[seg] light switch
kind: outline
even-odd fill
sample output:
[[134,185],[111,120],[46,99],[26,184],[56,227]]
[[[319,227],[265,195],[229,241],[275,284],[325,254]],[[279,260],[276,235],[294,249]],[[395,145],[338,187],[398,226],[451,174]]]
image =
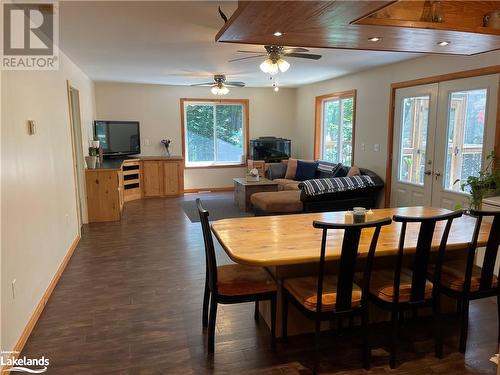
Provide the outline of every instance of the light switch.
[[365,151],[366,147],[365,148],[365,143],[362,143],[361,146],[362,151]]
[[374,152],[380,152],[380,144],[374,144]]
[[28,134],[31,135],[35,135],[36,133],[36,125],[34,121],[32,120],[28,120]]

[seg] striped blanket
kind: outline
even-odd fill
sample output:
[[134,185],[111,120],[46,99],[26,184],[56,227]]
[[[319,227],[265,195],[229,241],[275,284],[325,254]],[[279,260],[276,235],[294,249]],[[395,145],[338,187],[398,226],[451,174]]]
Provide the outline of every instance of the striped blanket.
[[371,177],[366,175],[359,176],[343,177],[334,178],[312,179],[304,181],[299,184],[299,188],[304,191],[307,196],[315,196],[328,193],[340,192],[359,189],[375,185],[375,184]]

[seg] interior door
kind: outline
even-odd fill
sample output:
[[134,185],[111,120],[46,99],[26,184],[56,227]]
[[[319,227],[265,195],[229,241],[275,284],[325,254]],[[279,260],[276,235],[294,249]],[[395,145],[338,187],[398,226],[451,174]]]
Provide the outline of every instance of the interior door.
[[459,205],[463,207],[468,207],[469,193],[461,191],[461,184],[471,175],[478,175],[479,170],[485,166],[487,162],[486,157],[493,151],[496,127],[496,117],[499,75],[483,76],[443,82],[439,84],[438,111],[437,117],[439,125],[436,132],[435,160],[432,175],[433,183],[432,206],[453,209]]
[[433,180],[432,175],[434,155],[434,137],[436,126],[436,115],[438,95],[438,84],[430,84],[396,90],[395,105],[395,117],[392,170],[393,178],[391,196],[391,207],[412,206],[431,206],[431,201]]

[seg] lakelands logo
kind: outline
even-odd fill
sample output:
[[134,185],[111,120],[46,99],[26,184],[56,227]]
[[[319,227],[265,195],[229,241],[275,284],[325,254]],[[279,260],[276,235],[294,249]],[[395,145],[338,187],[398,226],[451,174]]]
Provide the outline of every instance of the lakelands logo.
[[0,354],[0,368],[3,368],[2,372],[15,372],[37,374],[45,373],[48,369],[49,364],[49,359],[43,356],[39,358],[28,358],[24,356],[20,358],[17,358],[19,352],[6,351],[2,351]]
[[33,2],[26,0],[7,2],[3,1],[3,28],[2,49],[1,68],[5,70],[58,70],[58,22],[57,1],[41,1]]

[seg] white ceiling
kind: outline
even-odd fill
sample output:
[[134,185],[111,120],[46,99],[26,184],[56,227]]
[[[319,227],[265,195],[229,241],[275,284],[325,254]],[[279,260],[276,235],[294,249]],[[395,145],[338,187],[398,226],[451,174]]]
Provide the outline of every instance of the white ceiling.
[[[229,17],[236,8],[236,2],[215,1],[60,1],[60,48],[95,81],[112,81],[177,85],[186,85],[204,82],[216,73],[226,74],[228,80],[241,80],[254,87],[271,86],[269,77],[259,70],[260,58],[229,64],[228,60],[245,56],[238,49],[262,51],[262,46],[216,43],[215,35],[224,24],[217,11],[219,4]],[[291,67],[286,73],[278,75],[277,80],[280,86],[294,87],[343,75],[380,65],[388,64],[418,56],[414,54],[400,53],[321,49],[309,49],[314,53],[322,54],[323,58],[317,61],[289,57]]]

